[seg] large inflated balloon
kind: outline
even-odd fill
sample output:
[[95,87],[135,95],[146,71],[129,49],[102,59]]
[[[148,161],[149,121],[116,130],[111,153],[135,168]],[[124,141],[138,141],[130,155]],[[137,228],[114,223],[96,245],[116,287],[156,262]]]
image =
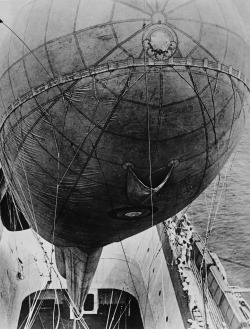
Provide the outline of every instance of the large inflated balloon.
[[246,75],[248,60],[244,28],[236,11],[229,1],[201,0],[192,2],[183,0],[158,1],[128,0],[119,1],[103,0],[75,0],[70,2],[65,0],[42,0],[29,3],[21,9],[13,27],[15,33],[9,33],[9,40],[2,48],[0,74],[0,102],[1,114],[0,137],[0,159],[9,188],[20,208],[34,229],[46,239],[58,246],[80,247],[87,251],[130,236],[164,220],[184,208],[208,186],[228,159],[239,139],[245,121],[247,84]]

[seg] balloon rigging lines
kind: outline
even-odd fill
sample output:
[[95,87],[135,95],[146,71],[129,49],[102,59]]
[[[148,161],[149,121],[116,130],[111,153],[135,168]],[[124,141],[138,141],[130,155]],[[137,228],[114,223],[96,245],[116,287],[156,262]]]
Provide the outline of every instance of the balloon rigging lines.
[[35,58],[37,61],[48,75],[52,80],[53,76],[51,76],[51,75],[45,67],[41,62],[39,59],[30,48],[14,31],[0,19],[0,24],[2,23],[7,29],[17,37],[30,52]]

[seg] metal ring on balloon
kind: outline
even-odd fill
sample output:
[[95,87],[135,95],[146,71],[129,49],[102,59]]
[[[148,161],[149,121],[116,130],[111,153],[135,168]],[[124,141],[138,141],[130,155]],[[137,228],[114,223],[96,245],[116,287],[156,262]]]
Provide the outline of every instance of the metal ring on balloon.
[[144,32],[142,40],[143,46],[148,56],[153,59],[160,60],[166,60],[173,56],[176,51],[178,47],[178,39],[176,34],[174,30],[163,24],[155,24],[150,27]]
[[121,220],[125,220],[130,221],[146,217],[152,215],[152,211],[154,215],[158,210],[158,208],[157,207],[145,206],[141,206],[135,207],[137,206],[133,207],[127,207],[115,209],[109,212],[109,216],[115,219]]

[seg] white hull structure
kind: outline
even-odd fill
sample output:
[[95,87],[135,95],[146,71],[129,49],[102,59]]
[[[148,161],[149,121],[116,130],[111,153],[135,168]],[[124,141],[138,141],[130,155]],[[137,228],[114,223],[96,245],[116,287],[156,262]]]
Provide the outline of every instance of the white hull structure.
[[[121,243],[114,243],[104,248],[90,291],[96,298],[98,289],[116,289],[127,292],[137,299],[141,314],[143,325],[145,329],[185,328],[170,277],[168,269],[156,228],[152,228],[134,237],[127,239]],[[23,300],[31,294],[42,290],[46,288],[60,290],[66,288],[66,280],[61,277],[56,267],[52,246],[44,240],[40,238],[30,230],[15,232],[10,232],[3,228],[0,245],[0,279],[1,283],[0,302],[1,329],[17,329],[19,317]],[[97,306],[92,313],[97,313]]]
[[[0,224],[0,309],[1,329],[37,329],[44,328],[48,329],[73,328],[95,329],[104,328],[113,329],[117,328],[134,329],[174,329],[197,328],[192,325],[192,321],[198,323],[198,327],[205,328],[204,323],[208,324],[210,329],[225,328],[238,329],[250,326],[250,308],[240,296],[234,293],[223,277],[223,273],[207,252],[204,258],[205,275],[201,275],[201,267],[203,257],[204,245],[195,231],[193,237],[191,261],[189,265],[184,267],[177,264],[179,259],[176,254],[175,243],[169,239],[169,231],[166,222],[125,240],[120,243],[114,243],[104,248],[94,277],[81,314],[77,313],[74,303],[67,293],[67,282],[59,273],[55,261],[55,248],[30,229],[14,232],[9,231]],[[88,296],[92,296],[92,306],[85,307]],[[65,308],[66,300],[70,305]],[[47,301],[53,302],[49,307]],[[226,327],[220,327],[224,322]],[[73,275],[74,280],[79,279]]]

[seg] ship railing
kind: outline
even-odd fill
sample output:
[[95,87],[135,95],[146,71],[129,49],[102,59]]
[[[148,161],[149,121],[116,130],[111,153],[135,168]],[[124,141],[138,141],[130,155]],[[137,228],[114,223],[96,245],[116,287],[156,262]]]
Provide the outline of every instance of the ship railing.
[[217,306],[213,298],[212,297],[207,285],[205,283],[203,287],[201,275],[198,270],[193,260],[191,260],[191,269],[193,273],[196,280],[196,283],[202,293],[203,288],[205,294],[207,306],[211,318],[215,328],[220,328],[221,324],[224,320],[224,317],[221,311]]
[[[212,328],[217,329],[221,328],[221,324],[225,321],[223,314],[217,306],[210,293],[207,285],[202,282],[202,276],[195,263],[195,258],[192,258],[190,261],[189,271],[190,269],[193,274],[193,280],[195,284],[199,290],[201,296],[205,295],[205,305],[202,305],[202,303],[196,295],[195,291],[191,291],[188,293],[193,294],[193,299],[195,303],[203,317],[205,320],[205,315],[204,311],[206,310],[206,314],[210,316],[209,317],[213,324]],[[171,238],[172,243],[169,241],[171,249],[173,254],[173,258],[177,260],[179,252],[176,248],[176,243],[173,242]],[[163,223],[164,228],[164,232],[170,237],[170,233],[167,225]],[[193,303],[189,305],[190,311],[193,316],[193,320],[196,321],[196,317],[193,314],[193,309],[190,308],[193,307]],[[206,261],[207,259],[206,255],[205,257]],[[189,272],[187,270],[186,274]]]
[[[206,281],[204,285],[208,293],[207,298],[213,300],[213,304],[212,308],[217,307],[220,313],[223,317],[229,328],[234,329],[239,329],[249,327],[249,320],[245,313],[240,306],[239,301],[235,298],[233,290],[226,283],[223,279],[222,275],[214,263],[211,257],[207,251],[204,258],[204,263],[206,271]],[[196,273],[197,280],[202,281],[200,271],[203,260],[204,250],[204,245],[200,236],[194,231],[194,239],[192,259],[193,261],[192,269],[194,273]]]

